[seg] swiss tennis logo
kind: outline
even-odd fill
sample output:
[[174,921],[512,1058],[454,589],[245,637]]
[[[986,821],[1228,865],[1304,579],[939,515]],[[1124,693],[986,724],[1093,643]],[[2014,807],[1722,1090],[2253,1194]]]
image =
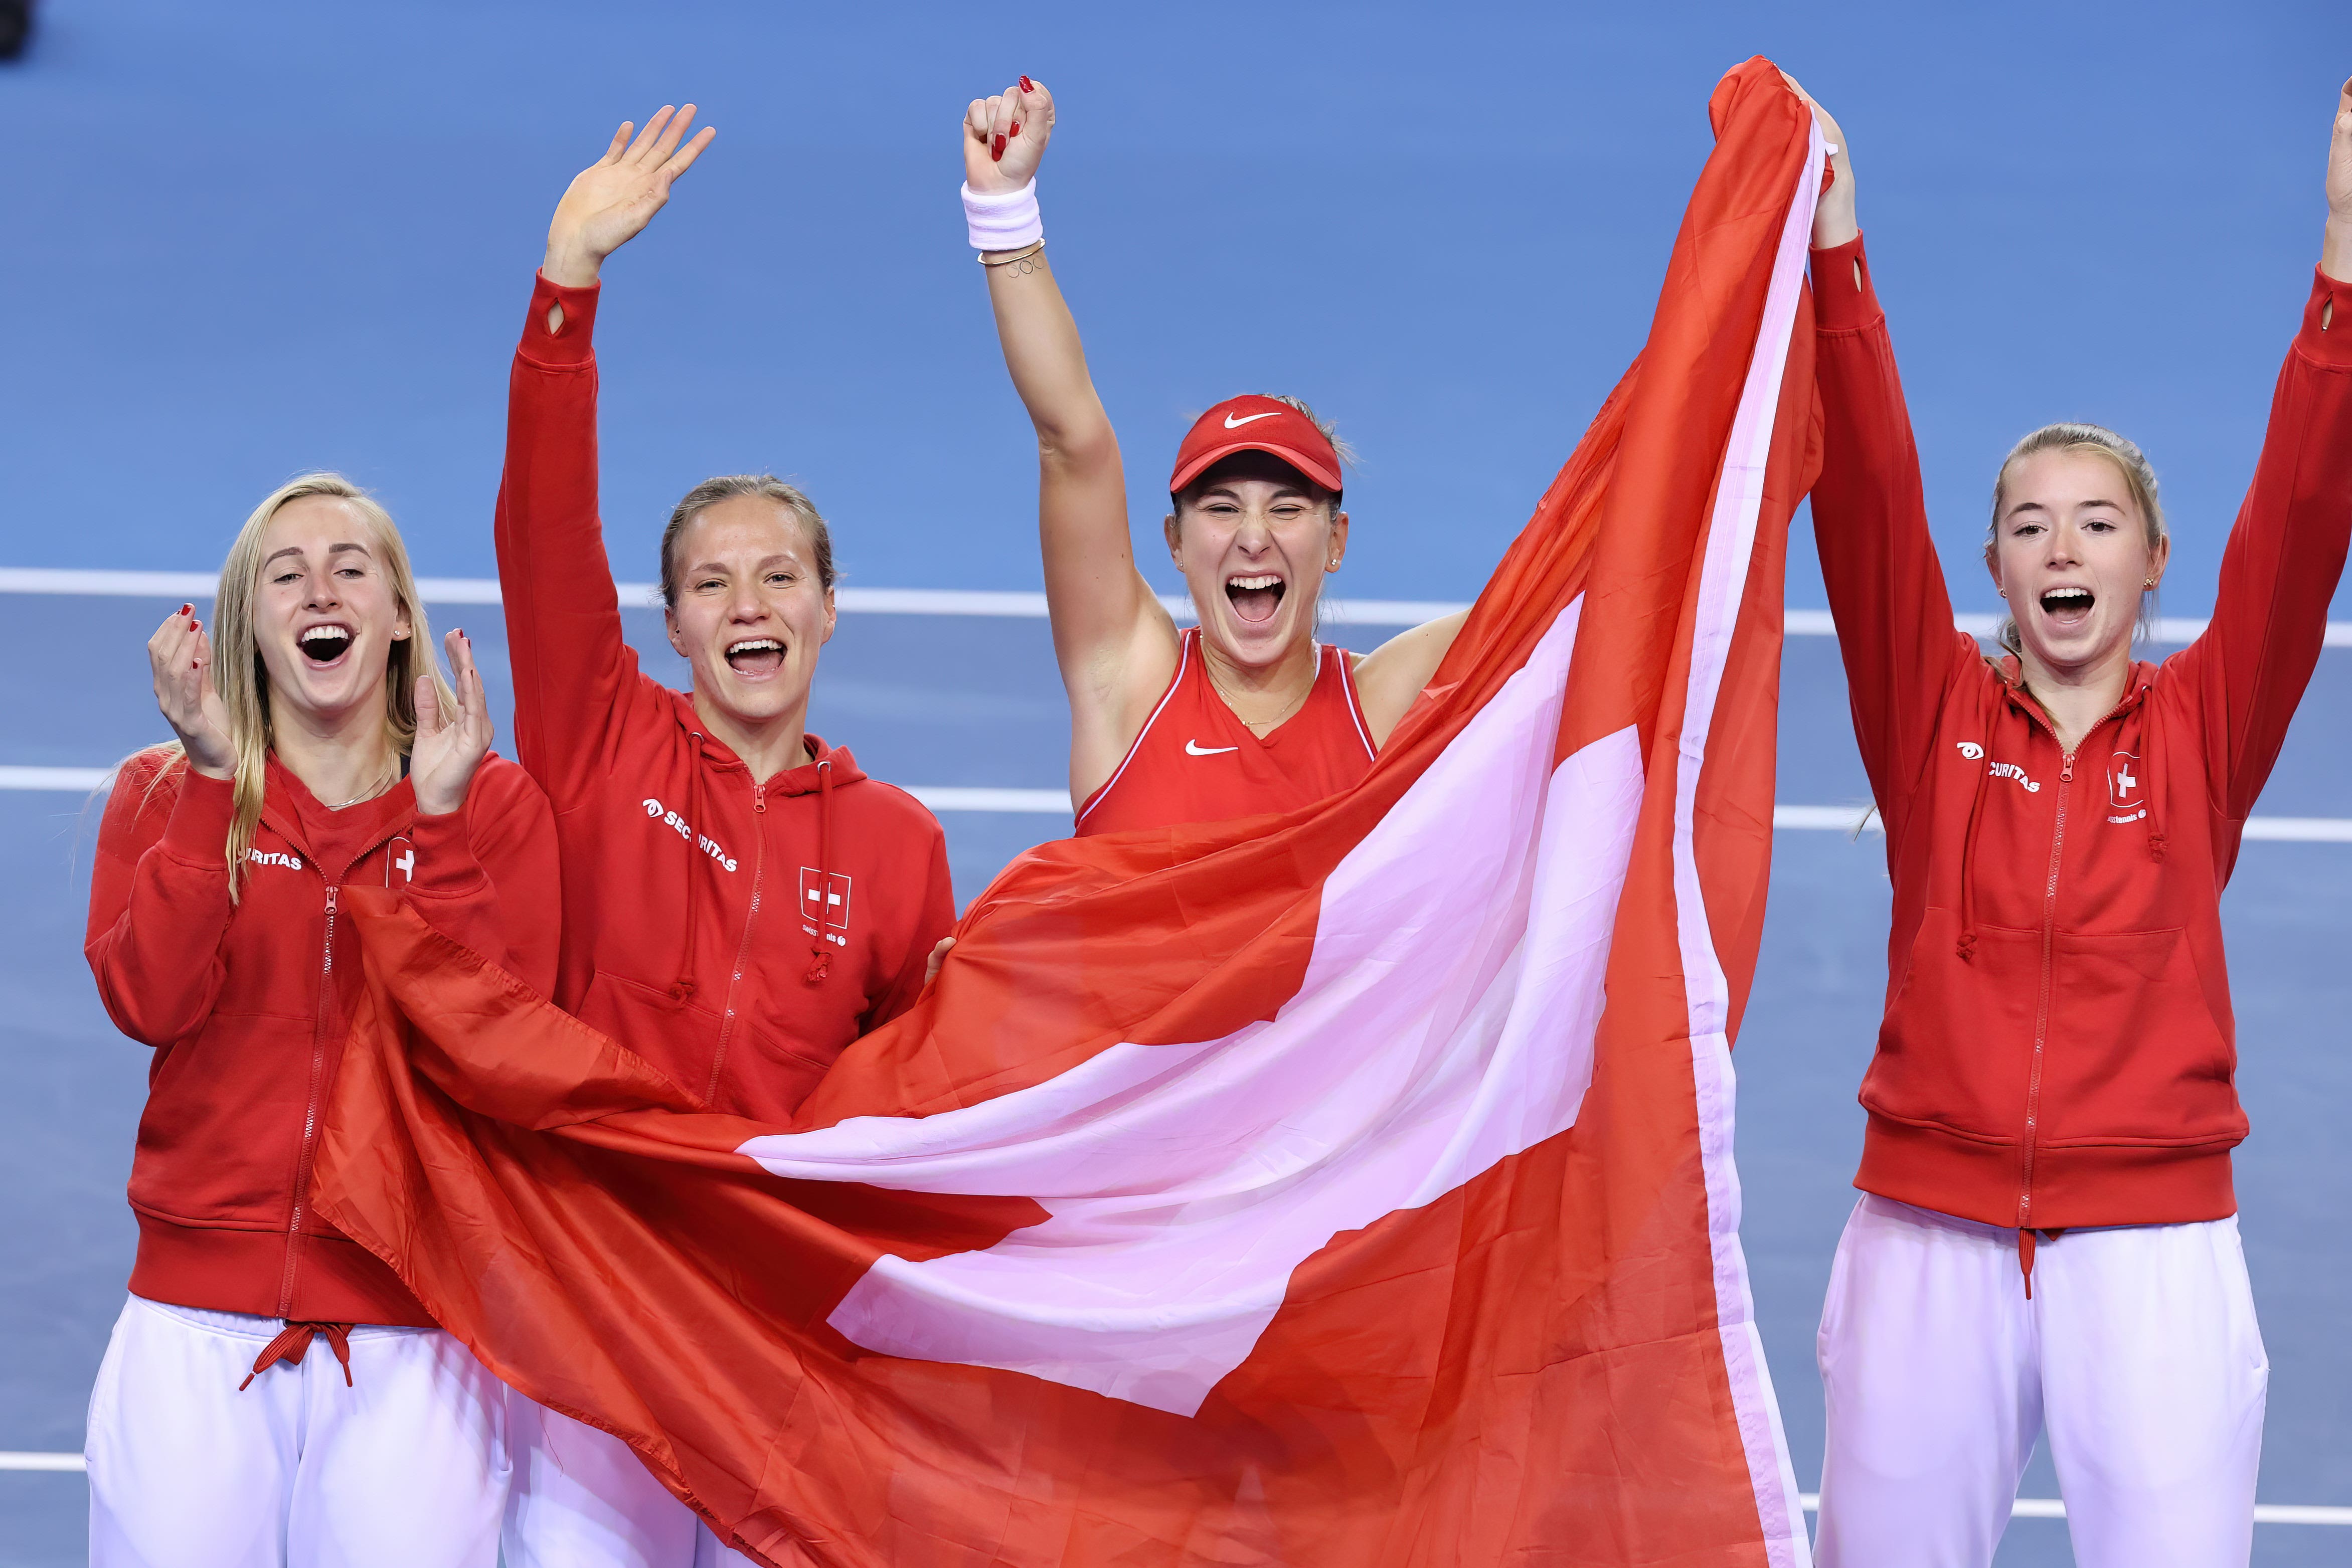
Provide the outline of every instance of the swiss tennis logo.
[[[412,841],[407,836],[395,836],[387,843],[384,884],[387,888],[398,885],[405,885],[413,882],[416,859]],[[395,871],[399,873],[400,882],[396,884],[394,880]]]
[[2140,820],[2146,816],[2142,770],[2136,754],[2118,750],[2112,754],[2107,771],[2109,789],[2109,821],[2118,823]]
[[801,912],[804,931],[813,936],[821,934],[824,940],[845,947],[850,917],[852,878],[846,874],[832,873],[804,866],[800,869]]

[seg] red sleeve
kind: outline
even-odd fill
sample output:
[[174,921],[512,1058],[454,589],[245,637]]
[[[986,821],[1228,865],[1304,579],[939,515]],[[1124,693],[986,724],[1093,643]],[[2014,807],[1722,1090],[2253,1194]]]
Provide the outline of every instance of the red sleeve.
[[1883,310],[1875,296],[1860,235],[1844,246],[1811,253],[1817,336],[1817,381],[1824,421],[1822,469],[1811,495],[1816,540],[1848,684],[1856,738],[1880,808],[1895,831],[1927,759],[1945,691],[1959,661],[1979,656],[1974,639],[1958,630],[1926,513],[1917,455]]
[[[152,1047],[165,1047],[194,1033],[207,1019],[223,981],[222,944],[233,913],[225,849],[233,813],[233,785],[194,773],[173,758],[152,755],[126,763],[114,780],[98,836],[85,951],[109,1016],[122,1033]],[[169,766],[169,777],[151,789],[160,768]]]
[[[583,784],[604,773],[625,703],[639,684],[635,656],[624,639],[619,603],[598,514],[597,372],[591,340],[599,289],[561,287],[540,277],[510,372],[508,444],[496,514],[495,537],[516,702],[516,740],[520,759],[560,805],[576,800]],[[561,332],[549,332],[546,314],[558,304],[564,315]]]
[[2169,662],[2171,674],[2190,682],[2199,695],[2217,809],[2232,821],[2247,817],[2269,774],[2322,650],[2330,603],[2352,538],[2352,286],[2317,272],[2302,326],[2280,371],[2263,450],[2222,559],[2212,621],[2194,643]]
[[939,942],[951,933],[955,921],[955,909],[943,832],[935,818],[926,818],[929,831],[927,881],[921,895],[920,910],[907,949],[887,988],[860,1021],[860,1033],[867,1032],[900,1015],[912,1006],[923,989],[929,956]]
[[416,817],[412,831],[417,873],[408,891],[413,908],[436,930],[488,958],[545,996],[553,990],[560,937],[560,871],[552,814],[544,793],[523,770],[493,757],[478,772],[462,810],[444,815]]

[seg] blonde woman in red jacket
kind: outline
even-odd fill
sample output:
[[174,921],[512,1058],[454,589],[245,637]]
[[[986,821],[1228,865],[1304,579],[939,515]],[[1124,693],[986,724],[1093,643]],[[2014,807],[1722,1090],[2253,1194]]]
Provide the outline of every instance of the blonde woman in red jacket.
[[1825,1568],[1990,1564],[2036,1436],[2047,1437],[2065,1496],[2076,1561],[2089,1568],[2212,1568],[2248,1562],[2267,1371],[2236,1227],[2230,1151],[2245,1135],[2218,904],[2251,811],[2317,659],[2352,527],[2352,83],[2335,119],[2323,259],[2277,385],[2259,466],[2224,554],[2210,628],[2162,664],[2134,662],[2133,629],[2164,573],[2169,546],[2153,474],[2136,445],[2092,424],[2054,425],[2022,439],[1997,473],[1985,562],[2013,618],[1999,659],[1954,630],[1893,354],[1856,225],[1853,168],[1842,151],[1812,236],[1825,465],[1811,503],[1860,746],[1885,824],[1894,902],[1887,1011],[1860,1098],[1870,1113],[1853,1211],[1833,1268],[1819,1342],[1828,1416],[1818,1554]]
[[[677,504],[646,564],[657,563],[668,643],[691,668],[690,691],[673,690],[642,671],[625,634],[597,504],[597,366],[592,345],[603,260],[644,228],[714,133],[686,140],[692,105],[618,131],[604,156],[577,176],[558,205],[511,372],[508,451],[495,529],[515,680],[518,755],[552,798],[564,864],[564,945],[555,1000],[657,1065],[714,1109],[769,1123],[786,1121],[847,1043],[909,1006],[955,914],[942,831],[932,815],[905,792],[862,774],[850,752],[808,733],[804,724],[820,652],[835,628],[833,545],[825,520],[800,491],[766,474],[701,482]],[[614,1438],[517,1400],[517,1471],[506,1553],[513,1568],[683,1564],[696,1549],[697,1522]]]
[[394,887],[434,926],[542,988],[554,981],[557,867],[553,825],[544,796],[520,768],[487,755],[491,733],[480,681],[461,632],[447,638],[456,690],[433,667],[425,620],[398,531],[379,504],[340,476],[314,473],[282,486],[254,510],[227,556],[211,632],[184,606],[149,643],[158,704],[179,741],[133,757],[116,778],[99,837],[86,952],[110,1017],[154,1052],[129,1192],[141,1232],[130,1292],[92,1392],[87,1442],[92,1564],[227,1568],[281,1562],[421,1568],[495,1563],[506,1486],[505,1390],[462,1345],[439,1331],[391,1270],[309,1210],[313,1145],[343,1045],[357,967],[337,934],[338,897],[349,887]]

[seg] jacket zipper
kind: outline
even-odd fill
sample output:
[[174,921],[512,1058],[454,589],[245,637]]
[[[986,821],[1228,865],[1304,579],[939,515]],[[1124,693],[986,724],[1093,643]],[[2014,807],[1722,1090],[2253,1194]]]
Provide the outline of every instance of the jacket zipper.
[[[2058,883],[2074,762],[2079,747],[2064,748],[2053,724],[2032,705],[2023,705],[2030,719],[2044,729],[2062,748],[2062,768],[2044,898],[2041,970],[2022,1145],[2022,1169],[2018,1210],[2018,1228],[2021,1232],[2030,1228],[2034,1163],[2038,1145],[2039,1099],[2043,1073],[2051,998],[2054,985],[2054,943]],[[2082,736],[2085,742],[2123,711],[2134,694],[2127,688],[2125,697]]]
[[2054,977],[2054,936],[2057,892],[2075,753],[2069,751],[2062,755],[2062,769],[2045,890],[2040,983],[2022,1145],[2022,1171],[2017,1225],[2021,1231],[2030,1228],[2033,1169],[2038,1140],[2038,1107],[2043,1071],[2051,998]]
[[755,862],[747,918],[728,987],[720,1030],[703,1098],[707,1105],[714,1103],[737,1013],[739,993],[761,904],[765,853],[764,803],[764,783],[754,785],[755,840]]
[[276,1315],[285,1320],[292,1312],[299,1239],[305,1217],[308,1186],[311,1170],[327,1052],[329,1021],[332,1001],[332,970],[340,886],[331,884],[326,889],[325,914],[326,919],[320,973],[320,998],[316,1014],[310,1083],[295,1180],[281,1290]]

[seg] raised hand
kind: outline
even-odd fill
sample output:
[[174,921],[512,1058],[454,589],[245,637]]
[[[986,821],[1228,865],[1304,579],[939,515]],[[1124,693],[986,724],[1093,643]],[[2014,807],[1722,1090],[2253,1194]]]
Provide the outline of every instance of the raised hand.
[[1852,241],[1859,233],[1855,184],[1845,135],[1831,114],[1808,94],[1792,76],[1782,70],[1783,82],[1811,109],[1831,150],[1832,182],[1817,203],[1811,243],[1814,249],[1832,249]]
[[963,139],[968,183],[974,192],[1016,191],[1033,180],[1053,129],[1055,114],[1052,96],[1044,86],[1024,76],[1000,95],[971,100],[965,121]]
[[460,630],[452,630],[445,637],[456,695],[456,712],[445,712],[430,675],[418,677],[415,689],[416,731],[411,752],[410,778],[420,815],[440,816],[462,807],[473,775],[489,749],[493,729],[482,685],[467,640]]
[[2321,266],[2323,270],[2338,281],[2352,282],[2352,80],[2347,80],[2340,93],[2334,122],[2326,187],[2329,211]]
[[615,132],[604,156],[575,177],[559,204],[551,225],[544,272],[551,281],[569,287],[586,287],[597,281],[603,259],[640,232],[667,201],[672,183],[694,162],[717,133],[708,126],[683,146],[678,145],[693,120],[697,108],[690,103],[677,111],[665,105],[632,140],[635,125],[625,121]]
[[226,780],[235,775],[236,757],[226,709],[213,682],[211,644],[190,604],[165,620],[148,643],[158,707],[179,738],[192,768],[211,778]]

